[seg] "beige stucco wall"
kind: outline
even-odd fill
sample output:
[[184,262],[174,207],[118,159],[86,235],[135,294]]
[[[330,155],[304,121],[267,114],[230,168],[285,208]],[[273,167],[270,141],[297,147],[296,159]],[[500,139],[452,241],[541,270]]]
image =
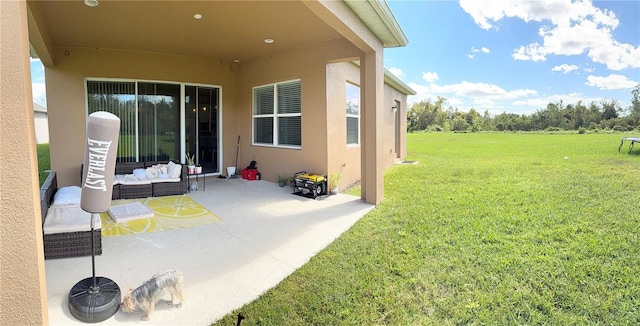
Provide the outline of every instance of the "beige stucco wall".
[[0,23],[2,51],[0,53],[1,70],[0,123],[0,199],[0,325],[40,325],[48,323],[48,314],[46,298],[46,288],[39,200],[38,173],[29,59],[29,50],[26,3],[22,1],[0,1]]
[[[385,163],[385,167],[391,166],[393,164],[399,159],[404,159],[407,154],[406,142],[407,118],[407,95],[388,85],[385,85],[384,95],[385,101],[385,106],[384,110],[388,110],[390,114],[385,116],[385,125],[384,129],[387,134],[385,137],[385,147],[390,150],[389,154],[386,158]],[[398,143],[397,152],[396,152],[394,132],[395,132],[394,123],[398,123]],[[391,110],[392,106],[397,106],[397,113],[394,114]],[[397,122],[393,115],[397,114]]]
[[[85,96],[85,78],[113,78],[205,84],[220,86],[222,97],[222,172],[226,173],[226,167],[235,165],[235,154],[238,135],[241,143],[238,158],[238,169],[245,167],[255,159],[264,180],[275,181],[277,175],[290,175],[303,170],[314,173],[342,173],[341,187],[347,186],[361,180],[361,146],[346,146],[345,125],[345,85],[347,81],[360,85],[360,68],[350,62],[362,53],[344,39],[329,41],[251,62],[236,64],[167,55],[96,49],[70,49],[68,54],[58,53],[62,58],[56,66],[46,68],[46,77],[50,131],[51,168],[58,173],[60,185],[79,185],[79,168],[83,159],[86,109]],[[252,88],[257,86],[300,78],[302,85],[302,149],[291,149],[252,145]],[[382,168],[392,165],[396,157],[393,142],[393,117],[391,109],[396,100],[406,103],[406,96],[385,85],[385,104],[382,114],[383,156]]]
[[360,86],[360,68],[351,62],[341,62],[339,63],[329,63],[327,66],[327,116],[329,128],[327,133],[329,145],[329,174],[340,174],[341,178],[340,183],[338,186],[339,191],[350,185],[354,184],[360,180],[361,162],[361,145],[346,145],[346,82]]
[[237,136],[237,80],[239,67],[235,64],[213,60],[211,61],[186,57],[147,53],[98,49],[68,49],[68,55],[64,55],[64,48],[56,55],[61,58],[55,67],[46,67],[47,98],[50,133],[51,168],[58,172],[58,184],[62,186],[80,183],[79,170],[83,159],[86,111],[85,94],[85,78],[119,78],[141,80],[179,82],[221,86],[222,142],[224,166],[231,164],[234,160]]
[[[346,145],[346,116],[345,112],[346,98],[346,82],[356,85],[360,85],[360,67],[352,62],[340,62],[327,64],[327,102],[328,134],[329,152],[328,150],[329,173],[341,173],[340,189],[343,189],[359,181],[361,176],[361,146]],[[395,119],[391,108],[398,103],[400,107],[397,112],[400,124],[399,137],[406,137],[406,95],[385,83],[384,88],[384,99],[382,131],[383,158],[382,167],[386,168],[394,164],[397,158],[404,158],[406,154],[406,145],[404,140],[400,141],[398,154],[396,153],[394,132],[397,131],[394,127]]]
[[[322,174],[330,172],[328,149],[333,146],[327,136],[334,126],[329,123],[327,115],[326,70],[327,62],[357,57],[360,51],[344,40],[334,40],[288,52],[281,55],[262,59],[243,64],[241,70],[239,88],[239,133],[241,137],[241,144],[238,167],[246,167],[251,160],[256,160],[264,180],[275,181],[277,175],[292,175],[298,171]],[[257,86],[300,78],[302,97],[302,149],[287,149],[252,145],[252,88]]]

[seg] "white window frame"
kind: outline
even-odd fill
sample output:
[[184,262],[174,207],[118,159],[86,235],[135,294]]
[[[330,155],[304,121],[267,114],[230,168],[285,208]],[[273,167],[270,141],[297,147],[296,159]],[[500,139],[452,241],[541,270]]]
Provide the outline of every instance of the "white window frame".
[[[135,108],[136,112],[135,117],[135,144],[136,158],[139,159],[139,147],[138,116],[138,83],[154,83],[173,84],[180,85],[180,139],[175,141],[180,141],[180,162],[186,162],[185,153],[186,126],[185,119],[185,108],[184,104],[185,96],[185,86],[195,86],[217,88],[219,93],[219,107],[217,120],[219,121],[218,132],[219,145],[224,144],[223,134],[222,132],[223,128],[222,124],[223,118],[223,90],[221,85],[184,82],[179,82],[164,80],[136,79],[125,78],[93,77],[85,77],[84,82],[84,90],[85,120],[89,114],[87,81],[102,82],[130,82],[135,84]],[[218,156],[218,166],[222,166],[224,149],[220,148]]]
[[[300,117],[302,124],[302,107],[299,113],[278,113],[278,86],[280,85],[292,83],[296,82],[300,83],[300,87],[302,87],[301,83],[301,79],[293,79],[280,82],[256,86],[252,88],[252,145],[257,146],[272,147],[292,149],[301,149],[303,145],[278,144],[279,137],[278,132],[279,128],[278,123],[280,117]],[[256,114],[256,90],[267,87],[273,87],[273,94],[274,98],[273,103],[273,113],[269,114]],[[273,124],[272,143],[256,142],[255,123],[257,118],[272,118]],[[302,144],[302,125],[300,128],[300,138]],[[300,102],[302,102],[302,96],[301,94]]]
[[[346,97],[345,110],[346,115],[345,122],[345,133],[346,145],[349,147],[355,147],[360,145],[361,134],[360,125],[360,114],[361,110],[360,99],[361,90],[359,85],[347,81],[345,88],[346,88],[345,99]],[[348,109],[350,101],[349,98],[349,86],[355,86],[358,90],[358,100],[357,104],[358,108],[358,114],[349,113]],[[357,138],[356,142],[349,143],[348,135],[349,127],[348,122],[349,118],[353,118],[357,119]]]

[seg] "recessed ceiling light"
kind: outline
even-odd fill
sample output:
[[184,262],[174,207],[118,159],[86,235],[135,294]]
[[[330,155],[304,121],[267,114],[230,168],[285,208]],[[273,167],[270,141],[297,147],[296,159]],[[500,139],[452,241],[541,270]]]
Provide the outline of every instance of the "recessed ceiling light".
[[274,43],[274,40],[270,38],[268,38],[264,40],[265,43],[270,44]]
[[194,18],[197,20],[201,19],[203,17],[202,14],[196,13],[195,15],[194,13]]
[[84,4],[90,7],[95,7],[99,5],[98,0],[84,0]]
[[241,61],[238,59],[234,59],[234,63],[238,63]]

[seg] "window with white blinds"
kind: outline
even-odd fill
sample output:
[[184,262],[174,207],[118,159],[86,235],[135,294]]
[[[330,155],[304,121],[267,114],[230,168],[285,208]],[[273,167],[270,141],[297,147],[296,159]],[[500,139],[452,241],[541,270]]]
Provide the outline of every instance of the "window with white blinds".
[[136,139],[138,127],[137,122],[136,97],[136,82],[98,81],[87,81],[87,100],[88,114],[99,111],[104,111],[109,112],[119,117],[121,121],[118,145],[118,161],[130,162],[137,160],[137,150]]
[[253,143],[257,145],[263,145],[292,148],[301,148],[301,84],[300,80],[286,82],[256,87],[253,90]]
[[111,81],[87,80],[87,102],[88,114],[98,111],[106,111],[114,114],[120,118],[121,122],[117,158],[117,162],[129,162],[180,159],[180,143],[173,138],[180,133],[180,84],[127,81]]
[[346,88],[346,141],[347,145],[358,145],[360,138],[360,87],[350,83],[346,83]]

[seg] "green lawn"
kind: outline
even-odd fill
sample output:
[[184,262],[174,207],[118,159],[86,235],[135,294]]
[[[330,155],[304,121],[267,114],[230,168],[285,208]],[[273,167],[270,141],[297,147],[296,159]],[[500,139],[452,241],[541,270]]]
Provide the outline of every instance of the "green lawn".
[[37,147],[38,163],[39,179],[40,187],[44,182],[49,173],[50,165],[49,144],[38,144]]
[[336,241],[276,287],[252,303],[226,316],[218,325],[234,325],[239,310],[248,316],[242,325],[403,325],[516,324],[581,325],[586,324],[640,325],[640,244],[639,229],[640,188],[638,184],[640,149],[630,155],[616,152],[621,134],[475,134],[427,133],[408,135],[408,160],[419,160],[419,165],[392,166],[385,174],[385,200]]

